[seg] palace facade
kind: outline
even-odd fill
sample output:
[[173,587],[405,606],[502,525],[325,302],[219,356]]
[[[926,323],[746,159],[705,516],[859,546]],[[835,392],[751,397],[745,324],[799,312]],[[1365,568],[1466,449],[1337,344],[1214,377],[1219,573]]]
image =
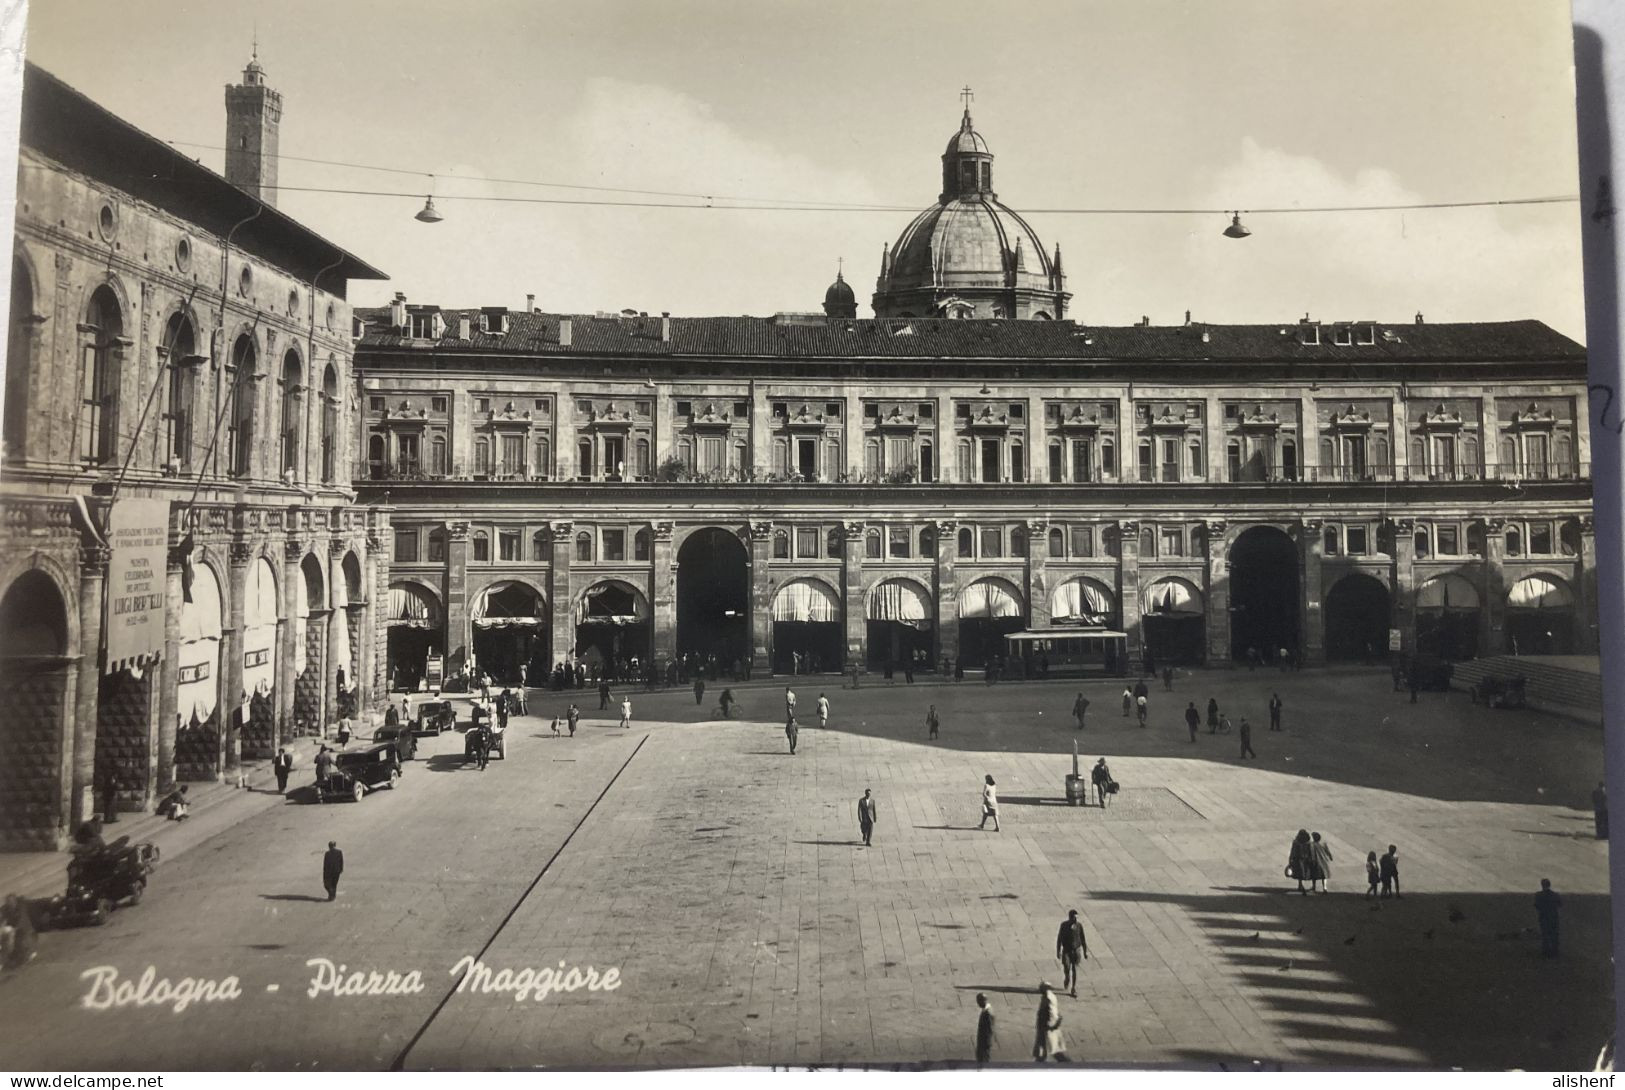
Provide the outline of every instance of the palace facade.
[[228,92],[228,144],[264,153],[235,155],[224,178],[125,122],[31,64],[24,77],[0,482],[0,681],[10,703],[0,730],[0,847],[57,848],[115,792],[122,807],[144,809],[178,780],[216,779],[245,757],[267,756],[289,736],[320,731],[341,709],[371,702],[383,664],[373,606],[387,594],[387,516],[355,505],[349,478],[355,421],[349,281],[383,274],[274,209],[261,169],[273,154],[282,104],[255,62]]

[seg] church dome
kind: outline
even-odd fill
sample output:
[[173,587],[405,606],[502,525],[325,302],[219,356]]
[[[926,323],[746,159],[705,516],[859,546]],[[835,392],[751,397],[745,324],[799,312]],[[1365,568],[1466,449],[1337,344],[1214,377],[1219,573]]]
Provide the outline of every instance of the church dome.
[[1065,292],[1058,247],[1052,259],[1035,231],[1020,215],[997,199],[992,180],[992,155],[985,140],[975,130],[967,106],[959,130],[952,136],[942,157],[943,190],[937,203],[918,214],[884,255],[873,303],[877,317],[1063,318],[1069,294]]
[[824,301],[826,307],[834,305],[855,305],[856,301],[855,291],[844,280],[844,276],[838,272],[836,280],[827,289]]

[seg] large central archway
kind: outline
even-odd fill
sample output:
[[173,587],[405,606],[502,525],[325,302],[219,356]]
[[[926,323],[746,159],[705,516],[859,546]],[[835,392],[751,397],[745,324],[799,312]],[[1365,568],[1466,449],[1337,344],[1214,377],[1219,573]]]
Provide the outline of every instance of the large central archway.
[[1285,532],[1272,526],[1255,526],[1242,533],[1232,545],[1229,557],[1231,602],[1231,658],[1245,662],[1253,650],[1265,661],[1273,661],[1283,647],[1296,654],[1301,651],[1299,620],[1301,597],[1297,546]]
[[1369,661],[1387,655],[1390,618],[1389,593],[1381,581],[1367,574],[1351,573],[1338,581],[1325,596],[1324,610],[1326,655],[1329,661]]
[[749,657],[749,601],[750,581],[747,552],[736,534],[720,528],[710,527],[693,532],[678,549],[676,645],[679,657],[697,656],[698,662],[709,662],[714,655],[719,666]]

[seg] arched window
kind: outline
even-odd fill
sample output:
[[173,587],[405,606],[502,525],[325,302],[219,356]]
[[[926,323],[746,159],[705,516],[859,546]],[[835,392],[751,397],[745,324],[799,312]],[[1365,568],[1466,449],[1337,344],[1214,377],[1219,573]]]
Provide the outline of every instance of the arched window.
[[192,426],[197,358],[195,333],[190,320],[185,314],[178,312],[167,323],[164,338],[165,399],[162,420],[164,439],[161,457],[165,462],[173,462],[179,471],[189,470],[192,458]]
[[294,481],[303,477],[300,467],[300,424],[302,404],[302,368],[297,354],[291,351],[286,354],[278,386],[278,394],[281,413],[280,436],[281,455],[280,472],[285,475],[292,472]]
[[1153,445],[1149,440],[1142,440],[1138,446],[1138,466],[1139,480],[1143,482],[1149,482],[1154,480]]
[[1578,555],[1581,544],[1581,533],[1579,524],[1573,519],[1561,523],[1559,534],[1561,553],[1566,556],[1573,556]]
[[254,434],[257,352],[254,340],[245,333],[234,342],[226,377],[230,403],[227,409],[227,440],[226,445],[228,473],[235,478],[252,476],[255,438]]
[[1028,555],[1028,542],[1026,530],[1020,526],[1015,526],[1011,532],[1011,545],[1012,555],[1018,557],[1024,557]]
[[443,527],[437,527],[430,530],[428,537],[428,545],[427,560],[431,562],[444,562],[446,558],[446,534]]
[[576,536],[575,561],[581,563],[590,563],[593,558],[593,540],[591,534],[586,531],[580,531]]
[[1413,477],[1420,478],[1425,476],[1427,468],[1427,443],[1425,437],[1417,436],[1412,438],[1411,447],[1411,468],[1414,472]]
[[92,294],[86,315],[82,348],[81,399],[79,430],[79,452],[82,461],[95,466],[116,459],[116,446],[119,387],[119,365],[121,361],[123,325],[118,298],[110,287],[103,285]]
[[[865,472],[872,476],[881,473],[881,445],[878,439],[871,438],[865,441]],[[775,449],[775,462],[777,463],[778,454]]]
[[974,534],[970,528],[959,528],[956,539],[956,553],[959,558],[972,558],[974,554]]
[[[1230,482],[1238,482],[1242,476],[1243,459],[1241,443],[1233,438],[1226,443],[1226,457],[1227,477]],[[1330,441],[1326,441],[1325,456],[1328,460],[1323,463],[1330,467],[1331,448]]]
[[1430,549],[1429,536],[1425,530],[1417,530],[1414,536],[1414,542],[1415,556],[1418,558],[1424,558],[1430,556]]
[[1299,475],[1298,454],[1295,442],[1289,440],[1282,443],[1282,475],[1285,480],[1292,481],[1297,480]]
[[1464,435],[1462,441],[1462,472],[1470,479],[1476,478],[1481,471],[1478,439],[1472,435]]
[[973,482],[976,478],[973,456],[974,452],[972,443],[968,440],[960,440],[957,446],[957,479],[962,483]]
[[[1336,445],[1330,437],[1323,437],[1320,441],[1320,459],[1321,479],[1335,479],[1334,470],[1336,466]],[[1230,455],[1231,466],[1239,466],[1239,450],[1233,442],[1231,446],[1235,452]]]
[[545,562],[548,558],[550,543],[548,530],[538,530],[533,533],[532,540],[532,559],[536,562]]
[[1024,444],[1018,441],[1012,441],[1010,447],[1010,480],[1014,483],[1023,483],[1025,479],[1025,455]]
[[1523,555],[1523,539],[1520,529],[1512,528],[1506,531],[1505,537],[1506,551],[1507,555],[1515,557]]
[[677,446],[677,457],[683,468],[691,473],[694,469],[694,451],[692,442],[689,438],[685,437],[679,439]]
[[534,449],[533,478],[539,480],[549,480],[551,475],[551,452],[549,440],[545,437],[538,437],[535,442]]
[[1323,551],[1325,555],[1332,556],[1339,555],[1339,537],[1337,528],[1333,526],[1325,526],[1323,537]]
[[651,558],[652,535],[648,529],[639,529],[634,536],[634,561],[648,562]]
[[593,446],[591,438],[581,438],[578,442],[578,457],[577,474],[579,479],[586,480],[592,479],[594,471]]
[[[738,440],[733,443],[730,467],[735,474],[743,475],[747,467],[747,448],[744,440]],[[830,476],[834,476],[833,470]]]
[[772,559],[790,559],[790,541],[789,534],[783,530],[774,532],[772,547]]
[[387,466],[386,441],[384,436],[375,433],[368,437],[368,474],[370,479],[375,480],[385,479]]
[[1554,463],[1552,471],[1557,476],[1569,476],[1572,472],[1572,445],[1569,437],[1565,435],[1558,435],[1555,439],[1553,445],[1553,455]]
[[1466,540],[1467,550],[1470,555],[1483,555],[1485,546],[1484,528],[1481,523],[1469,522],[1466,531]]
[[843,556],[843,536],[839,526],[828,530],[826,536],[826,556],[833,558],[839,558]]
[[1516,438],[1511,435],[1503,435],[1500,441],[1500,463],[1503,476],[1512,476],[1516,474],[1519,464]]
[[481,530],[472,534],[472,544],[473,560],[477,562],[490,562],[490,543],[488,535]]
[[1047,538],[1049,555],[1053,558],[1062,558],[1065,554],[1065,535],[1059,527],[1053,527],[1049,530]]
[[324,371],[322,397],[321,453],[322,463],[322,479],[324,483],[334,483],[336,476],[337,466],[338,416],[338,394],[336,369],[330,362]]
[[34,292],[27,266],[20,258],[14,258],[12,268],[10,324],[7,345],[7,363],[4,390],[4,417],[0,426],[11,461],[21,458],[25,450],[29,405],[28,392],[32,366],[31,362]]
[[926,525],[920,530],[918,556],[925,558],[935,557],[936,539],[936,529],[930,525]]
[[920,444],[919,465],[919,480],[923,483],[931,483],[935,480],[936,470],[933,444],[928,440],[922,440]]
[[1143,526],[1140,531],[1140,558],[1151,558],[1156,556],[1156,537],[1155,530],[1149,526]]
[[1391,466],[1389,444],[1386,438],[1379,436],[1374,438],[1372,446],[1374,462],[1373,471],[1380,477],[1391,475]]

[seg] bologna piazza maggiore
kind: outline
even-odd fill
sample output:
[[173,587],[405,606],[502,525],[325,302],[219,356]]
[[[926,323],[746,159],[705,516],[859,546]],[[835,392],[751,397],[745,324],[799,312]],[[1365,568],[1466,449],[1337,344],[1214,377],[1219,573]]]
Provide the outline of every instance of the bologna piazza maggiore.
[[[398,292],[390,306],[351,310],[347,283],[385,275],[275,209],[281,99],[255,61],[228,87],[224,178],[131,126],[33,65],[25,74],[0,481],[0,680],[14,704],[0,743],[0,824],[5,848],[62,847],[111,768],[125,808],[145,809],[177,780],[212,780],[347,711],[376,712],[389,695],[477,669],[504,683],[542,680],[567,662],[622,674],[696,657],[742,673],[981,667],[992,657],[1057,647],[1055,669],[1114,673],[1145,662],[1216,665],[1286,650],[1306,663],[1414,652],[1450,657],[1596,650],[1584,348],[1537,321],[1459,322],[1288,319],[1272,325],[1092,325],[1068,293],[1061,255],[995,194],[994,156],[966,110],[941,157],[941,193],[881,254],[870,318],[858,318],[856,291],[839,272],[818,310],[752,317],[550,313],[538,306],[440,307]],[[115,530],[146,518],[163,575],[131,599]],[[113,655],[124,605],[152,607],[146,652]]]

